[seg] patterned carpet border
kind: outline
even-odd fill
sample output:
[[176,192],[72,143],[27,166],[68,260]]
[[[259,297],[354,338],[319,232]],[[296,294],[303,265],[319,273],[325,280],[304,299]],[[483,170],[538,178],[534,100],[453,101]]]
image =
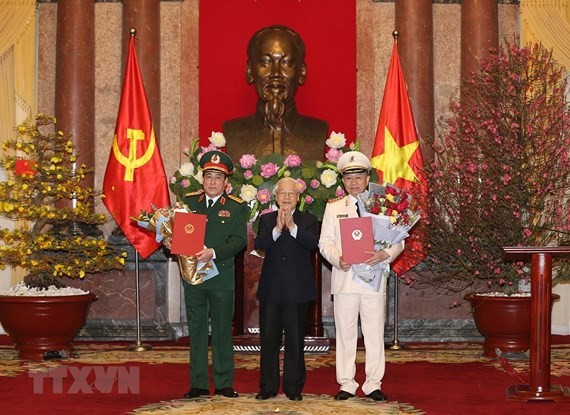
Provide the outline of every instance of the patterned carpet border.
[[335,401],[330,395],[319,395],[303,394],[303,401],[291,401],[283,395],[279,395],[275,398],[264,401],[256,400],[253,394],[242,394],[239,398],[231,399],[217,396],[185,400],[175,400],[146,405],[130,413],[136,415],[158,415],[162,414],[169,415],[221,414],[228,415],[267,415],[271,414],[290,415],[327,415],[343,413],[353,415],[376,414],[384,415],[407,414],[425,414],[407,403],[401,403],[392,401],[388,402],[378,403],[369,399],[359,398],[353,398],[346,401]]
[[[188,364],[188,346],[154,346],[152,350],[141,352],[128,351],[125,347],[108,344],[80,344],[76,346],[77,356],[63,360],[55,360],[43,362],[31,362],[19,360],[16,352],[12,346],[6,345],[0,345],[0,376],[14,376],[26,372],[45,371],[63,364],[122,364],[126,362],[139,362],[153,365],[165,363]],[[420,361],[434,363],[460,363],[479,362],[494,367],[498,370],[505,370],[505,363],[498,359],[486,358],[481,356],[482,350],[480,344],[464,343],[462,344],[437,344],[408,346],[405,350],[386,350],[386,359],[388,363],[399,364]],[[553,345],[551,351],[551,376],[570,376],[570,347],[566,345]],[[334,351],[327,354],[306,354],[306,363],[308,371],[323,367],[331,367],[335,365]],[[255,354],[243,354],[237,353],[235,360],[235,367],[239,369],[254,370],[259,369],[259,356]],[[521,373],[528,371],[529,367],[528,359],[509,360],[509,369]],[[359,350],[357,354],[357,363],[364,363],[364,352]]]

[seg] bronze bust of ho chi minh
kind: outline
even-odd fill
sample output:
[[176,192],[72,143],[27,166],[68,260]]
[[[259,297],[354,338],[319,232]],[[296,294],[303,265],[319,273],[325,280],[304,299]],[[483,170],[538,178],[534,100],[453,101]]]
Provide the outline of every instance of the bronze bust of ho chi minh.
[[250,84],[254,84],[258,99],[255,114],[223,122],[223,130],[226,141],[226,149],[231,158],[237,161],[242,154],[266,155],[272,153],[279,153],[283,155],[298,154],[305,160],[323,160],[328,130],[327,122],[319,119],[299,114],[295,102],[296,89],[305,83],[307,72],[305,61],[305,45],[298,33],[285,26],[273,25],[261,29],[252,36],[247,49],[246,81]]

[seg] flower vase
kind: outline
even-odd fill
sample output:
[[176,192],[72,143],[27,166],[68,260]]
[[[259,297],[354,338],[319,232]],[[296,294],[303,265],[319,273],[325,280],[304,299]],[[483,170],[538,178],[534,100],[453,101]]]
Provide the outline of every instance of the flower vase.
[[18,358],[25,360],[43,360],[51,356],[56,357],[64,357],[71,356],[74,351],[72,340],[85,323],[90,304],[98,299],[92,292],[81,295],[41,296],[18,296],[0,295],[0,323],[10,337],[18,351]]
[[[499,357],[503,354],[523,354],[528,352],[530,348],[531,318],[531,296],[499,296],[475,294],[468,294],[464,298],[470,302],[473,316],[477,329],[484,337],[482,356],[493,358]],[[551,300],[556,300],[561,297],[554,293]]]

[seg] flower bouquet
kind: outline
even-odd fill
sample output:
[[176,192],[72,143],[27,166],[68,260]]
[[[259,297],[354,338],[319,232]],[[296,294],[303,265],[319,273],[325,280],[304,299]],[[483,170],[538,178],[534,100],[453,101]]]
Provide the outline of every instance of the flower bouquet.
[[[162,243],[165,238],[172,236],[174,227],[174,216],[176,212],[192,213],[185,205],[176,204],[175,207],[158,208],[154,207],[152,212],[141,211],[138,217],[131,217],[141,227],[155,233],[157,242]],[[220,274],[213,260],[206,263],[199,262],[196,256],[192,255],[176,255],[180,269],[182,278],[192,285],[198,285]]]
[[[409,235],[409,231],[419,220],[421,216],[419,211],[414,210],[414,200],[410,194],[389,183],[382,185],[371,182],[367,191],[360,194],[357,198],[360,214],[363,218],[368,216],[372,218],[375,251],[388,248],[405,240]],[[387,260],[373,266],[364,263],[351,265],[354,272],[353,280],[360,285],[378,292],[380,287],[381,277],[387,272],[389,261]]]

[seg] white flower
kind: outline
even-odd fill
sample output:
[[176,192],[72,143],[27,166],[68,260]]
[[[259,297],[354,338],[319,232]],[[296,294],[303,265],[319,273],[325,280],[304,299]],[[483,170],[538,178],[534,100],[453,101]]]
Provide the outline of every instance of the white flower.
[[323,171],[320,177],[320,180],[323,185],[327,188],[329,188],[337,183],[337,181],[338,173],[331,169],[328,169]]
[[330,136],[326,141],[326,145],[332,148],[338,149],[343,147],[346,145],[346,141],[345,137],[343,133],[338,133],[333,131]]
[[212,133],[210,137],[209,136],[209,141],[213,144],[218,148],[223,148],[226,144],[226,140],[222,132],[213,132],[212,130]]
[[240,198],[246,202],[250,203],[250,201],[254,200],[257,195],[257,190],[254,186],[245,184],[241,187],[240,194]]
[[194,173],[194,166],[193,164],[189,162],[186,162],[182,164],[179,170],[180,174],[183,176],[192,176]]
[[199,169],[197,173],[194,176],[195,179],[201,184],[203,184],[203,173],[201,169]]

